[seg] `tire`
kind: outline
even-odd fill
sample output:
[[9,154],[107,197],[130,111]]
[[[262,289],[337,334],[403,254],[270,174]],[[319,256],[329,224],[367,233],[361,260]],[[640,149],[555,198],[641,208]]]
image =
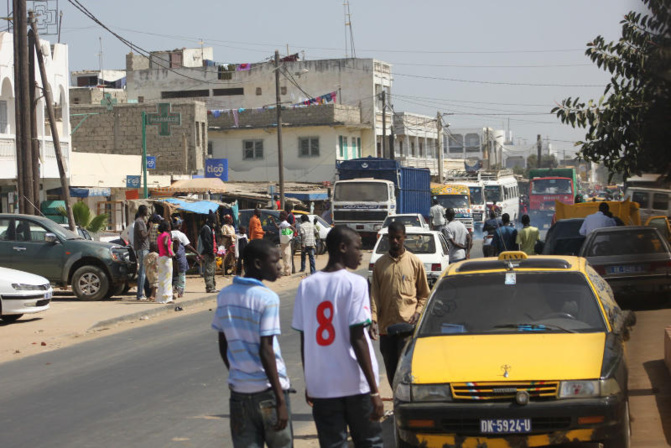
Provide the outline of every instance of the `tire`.
[[110,287],[108,290],[108,294],[106,294],[106,298],[110,298],[116,296],[122,295],[124,291],[126,288],[126,283],[121,283],[123,284],[120,284],[115,287]]
[[13,323],[23,316],[23,314],[15,314],[13,315],[4,315],[0,318],[6,323]]
[[616,437],[609,441],[607,441],[604,445],[605,448],[631,448],[631,423],[629,411],[629,405],[628,400],[625,405],[625,409],[623,417],[623,421],[619,431]]
[[89,265],[78,268],[73,275],[71,285],[74,292],[78,299],[85,301],[95,301],[100,300],[106,297],[110,289],[109,280],[105,272],[96,266]]

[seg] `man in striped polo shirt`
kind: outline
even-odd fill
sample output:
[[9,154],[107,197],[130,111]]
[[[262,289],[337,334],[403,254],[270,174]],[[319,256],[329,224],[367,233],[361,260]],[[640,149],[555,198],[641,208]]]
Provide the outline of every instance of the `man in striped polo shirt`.
[[212,327],[219,332],[219,348],[222,359],[229,371],[230,405],[230,422],[233,447],[263,447],[265,443],[269,448],[292,447],[292,434],[288,393],[290,385],[285,366],[276,337],[280,334],[279,296],[263,284],[263,280],[274,281],[280,276],[280,254],[277,248],[267,240],[253,240],[248,244],[243,253],[245,277],[234,277],[233,284],[220,291],[217,300],[217,308]]

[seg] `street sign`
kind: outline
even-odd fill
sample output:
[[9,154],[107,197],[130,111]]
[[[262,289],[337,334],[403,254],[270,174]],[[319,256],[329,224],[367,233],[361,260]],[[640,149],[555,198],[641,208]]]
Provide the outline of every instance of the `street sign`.
[[205,168],[205,178],[218,178],[223,181],[228,181],[228,161],[225,157],[224,159],[206,159]]
[[141,176],[129,175],[127,175],[126,184],[128,189],[129,188],[140,188],[141,182]]
[[156,156],[148,156],[146,157],[147,169],[150,169],[155,170],[156,168]]
[[171,136],[171,126],[175,125],[177,126],[181,125],[181,114],[171,112],[171,103],[160,103],[157,105],[158,113],[154,114],[148,113],[146,115],[146,125],[155,125],[159,126],[159,136]]

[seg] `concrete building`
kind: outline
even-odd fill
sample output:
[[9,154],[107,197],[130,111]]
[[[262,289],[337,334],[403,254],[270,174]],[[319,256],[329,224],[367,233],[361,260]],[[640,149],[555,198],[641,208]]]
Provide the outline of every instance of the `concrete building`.
[[[163,110],[158,103],[130,104],[115,104],[110,109],[101,105],[73,105],[71,111],[76,128],[72,136],[73,150],[77,152],[103,154],[130,155],[142,155],[142,112],[159,120],[176,120],[176,115],[180,114],[180,124],[146,125],[147,155],[156,157],[156,165],[151,174],[179,175],[203,173],[208,141],[207,122],[207,113],[204,102],[184,100],[168,103],[169,107]],[[167,129],[170,135],[158,135],[161,128]]]
[[[286,181],[317,183],[335,180],[335,160],[344,160],[363,156],[362,148],[373,140],[372,130],[369,125],[362,123],[361,110],[357,107],[333,104],[286,109],[282,113],[282,137],[284,176]],[[275,181],[279,180],[276,108],[261,110],[230,111],[209,119],[210,156],[215,159],[228,158],[229,181]]]
[[[13,37],[12,33],[2,32],[0,37],[0,209],[4,212],[16,212],[16,191],[17,164],[14,83]],[[69,86],[68,47],[63,44],[52,44],[42,39],[41,45],[44,56],[48,80],[56,106],[64,111],[61,118],[57,118],[57,126],[66,169],[68,175],[70,170],[70,123],[68,90]],[[39,89],[37,93],[37,129],[40,146],[40,163],[41,191],[60,186],[60,178],[49,123],[46,117],[45,100],[41,90],[42,83],[38,68],[36,67],[36,78]]]
[[70,104],[95,104],[108,105],[126,103],[127,101],[126,88],[126,74],[125,70],[108,70],[96,71],[89,70],[85,71],[76,71],[71,73],[71,86],[69,90],[70,100]]
[[[173,52],[153,52],[147,64],[134,55],[127,56],[127,89],[129,101],[162,101],[175,98],[189,98],[204,100],[209,110],[257,109],[276,104],[275,68],[273,61],[245,65],[213,63],[211,49],[204,49],[179,50],[180,54]],[[282,104],[288,106],[335,93],[335,103],[357,107],[361,112],[361,123],[370,127],[378,138],[366,141],[362,149],[363,155],[376,155],[379,145],[379,137],[382,133],[381,114],[382,107],[381,92],[385,91],[389,102],[392,83],[391,65],[374,59],[336,59],[301,61],[295,56],[281,62],[280,93]]]

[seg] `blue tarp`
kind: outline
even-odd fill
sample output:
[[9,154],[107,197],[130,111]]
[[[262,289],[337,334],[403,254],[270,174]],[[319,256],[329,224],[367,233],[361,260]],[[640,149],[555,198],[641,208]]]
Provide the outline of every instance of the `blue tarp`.
[[328,200],[329,198],[328,193],[285,193],[285,196],[293,198],[300,200],[304,202]]
[[209,201],[189,202],[174,198],[168,198],[163,201],[176,205],[177,205],[178,209],[183,211],[206,215],[210,213],[210,212],[214,212],[219,208],[219,204]]

